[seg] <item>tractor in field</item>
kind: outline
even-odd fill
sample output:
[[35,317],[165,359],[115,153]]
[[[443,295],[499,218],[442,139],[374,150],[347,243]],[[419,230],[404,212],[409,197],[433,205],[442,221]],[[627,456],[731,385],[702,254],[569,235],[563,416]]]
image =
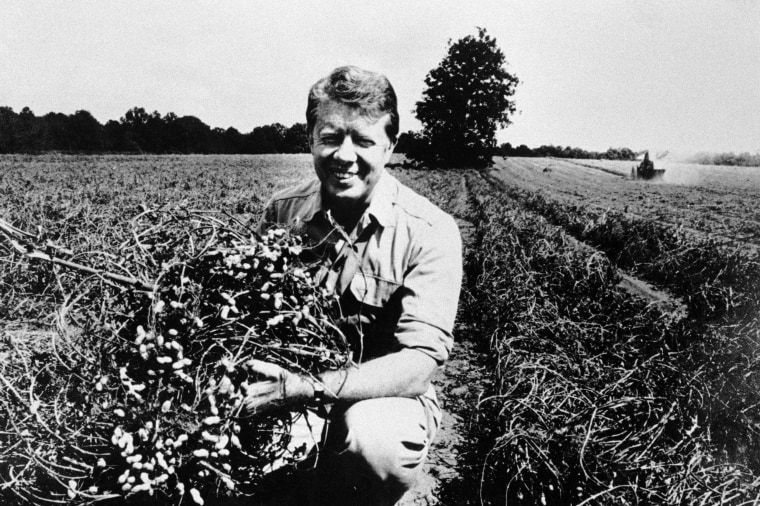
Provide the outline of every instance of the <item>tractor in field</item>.
[[[643,151],[637,155],[644,155],[643,159],[639,165],[632,168],[632,179],[655,180],[660,179],[664,176],[665,170],[663,169],[655,169],[655,164],[649,157],[649,151]],[[659,156],[658,159],[662,157],[663,156]]]

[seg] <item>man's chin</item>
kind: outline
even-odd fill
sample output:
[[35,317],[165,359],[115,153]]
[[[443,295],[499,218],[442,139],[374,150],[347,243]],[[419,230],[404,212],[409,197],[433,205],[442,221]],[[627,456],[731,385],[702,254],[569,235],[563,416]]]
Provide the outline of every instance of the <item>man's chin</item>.
[[355,176],[347,180],[336,180],[335,178],[331,178],[327,187],[330,197],[337,199],[355,199],[360,197],[363,191],[363,187]]
[[353,189],[345,189],[337,191],[330,191],[330,197],[334,202],[342,204],[345,203],[351,203],[360,199],[361,195],[360,192],[356,191]]
[[337,187],[331,184],[328,188],[328,198],[334,203],[340,205],[347,205],[351,206],[365,199],[363,188],[359,186],[342,187]]

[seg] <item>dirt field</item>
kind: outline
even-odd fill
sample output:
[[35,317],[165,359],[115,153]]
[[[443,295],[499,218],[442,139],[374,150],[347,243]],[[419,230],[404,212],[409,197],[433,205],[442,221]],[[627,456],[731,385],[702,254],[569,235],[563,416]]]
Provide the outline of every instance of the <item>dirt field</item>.
[[[498,160],[490,172],[393,170],[396,176],[454,215],[460,227],[467,257],[494,254],[494,262],[488,269],[470,260],[470,274],[461,301],[456,345],[451,358],[435,379],[446,412],[422,479],[400,506],[499,504],[508,467],[493,471],[484,464],[484,453],[491,456],[492,437],[512,428],[515,405],[505,406],[497,417],[480,402],[484,395],[507,402],[518,398],[498,391],[497,377],[508,387],[515,384],[514,367],[501,366],[495,354],[527,366],[531,361],[500,322],[488,334],[488,323],[468,311],[478,307],[475,293],[492,296],[483,313],[493,303],[495,321],[522,326],[517,336],[533,336],[524,342],[536,342],[535,332],[546,327],[546,336],[579,335],[572,342],[592,344],[604,335],[616,346],[637,345],[607,361],[600,360],[609,347],[575,356],[544,356],[553,366],[572,365],[564,374],[580,374],[576,381],[587,391],[606,392],[607,383],[596,385],[601,373],[620,374],[621,383],[641,372],[641,383],[649,382],[651,364],[662,364],[662,369],[688,375],[676,352],[668,356],[655,338],[653,352],[645,346],[653,333],[677,332],[688,310],[670,310],[677,302],[632,276],[595,293],[588,287],[601,273],[591,268],[605,255],[507,197],[506,185],[580,208],[620,211],[633,218],[650,218],[743,248],[760,248],[760,212],[755,204],[760,188],[760,169],[682,166],[666,167],[666,176],[660,183],[630,180],[631,162],[514,158]],[[309,155],[286,156],[0,157],[0,215],[28,230],[40,224],[58,240],[78,250],[109,250],[116,233],[103,234],[136,212],[140,206],[182,201],[193,206],[228,210],[239,218],[256,220],[266,199],[276,190],[312,175]],[[46,294],[50,281],[36,275],[0,246],[0,302],[0,330],[52,332],[56,291]],[[572,466],[579,446],[582,467],[595,452],[586,451],[587,443],[607,433],[600,427],[594,432],[594,415],[604,402],[592,399],[574,414],[581,423],[553,426],[554,401],[541,399],[528,410],[548,408],[541,423],[525,420],[527,432],[548,430],[534,441],[564,449],[554,464]],[[726,346],[716,346],[714,352],[728,372],[740,379],[729,385],[748,390],[729,398],[736,401],[714,427],[733,419],[755,423],[754,387],[745,379],[760,374],[753,351],[740,356],[747,365],[733,374],[736,357],[719,355]],[[660,392],[661,399],[648,394],[637,401],[653,423],[670,418],[668,392]],[[521,394],[528,403],[531,392],[552,393],[553,383],[536,383],[542,375],[526,372],[524,378],[531,388]],[[707,416],[686,405],[682,414],[688,437],[700,437],[689,416]],[[641,448],[670,448],[659,438],[645,439],[650,429],[619,442],[642,438]],[[489,281],[491,272],[532,257],[539,260]],[[693,459],[678,443],[663,468]],[[536,493],[544,497],[567,476],[559,474],[550,481],[540,480]],[[606,475],[610,467],[603,461],[596,472],[602,484],[626,475]],[[627,485],[611,485],[609,490],[578,492],[578,499],[626,489]],[[703,399],[725,390],[723,379],[709,384]],[[505,207],[488,218],[488,202],[505,200]],[[648,306],[644,312],[635,300],[616,296],[619,287]],[[559,285],[558,272],[575,272],[576,279]],[[633,394],[621,387],[622,402],[638,414],[629,402]],[[477,243],[490,233],[492,242],[477,252]],[[516,246],[518,252],[496,257],[506,246]],[[554,313],[569,300],[576,300],[566,313]],[[500,351],[488,350],[489,344],[511,343]],[[512,465],[515,454],[505,450],[505,465]],[[709,486],[728,488],[732,477]],[[621,333],[630,337],[619,342],[609,337]],[[519,228],[501,229],[508,221],[518,223]],[[576,482],[567,481],[566,490],[577,490]],[[480,431],[495,431],[478,442]],[[606,406],[617,406],[618,398],[613,396]],[[630,310],[630,323],[619,316]],[[610,299],[599,306],[600,293]],[[701,417],[700,424],[706,428],[710,420]],[[663,382],[651,380],[653,388]],[[639,473],[637,464],[629,473]],[[742,288],[728,284],[727,290]]]
[[760,192],[760,168],[705,166],[672,163],[656,165],[666,170],[664,179],[656,182],[630,179],[631,168],[636,162],[596,160],[577,160],[546,158],[510,158],[497,160],[492,173],[507,184],[530,191],[536,191],[548,198],[585,206],[616,210],[693,230],[703,237],[713,236],[720,240],[742,246],[747,245],[760,246],[760,207],[757,203]]

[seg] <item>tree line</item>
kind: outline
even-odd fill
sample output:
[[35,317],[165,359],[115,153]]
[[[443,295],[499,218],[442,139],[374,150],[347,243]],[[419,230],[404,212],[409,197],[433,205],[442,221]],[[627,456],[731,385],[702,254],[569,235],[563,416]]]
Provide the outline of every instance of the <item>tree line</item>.
[[[92,153],[111,152],[136,153],[225,154],[308,153],[310,148],[306,123],[295,123],[290,128],[278,123],[256,127],[250,133],[242,133],[234,128],[212,128],[194,116],[178,116],[171,112],[162,116],[157,112],[149,113],[143,108],[133,107],[118,121],[110,120],[103,126],[87,110],[80,110],[70,115],[51,112],[43,116],[37,116],[26,106],[17,114],[9,107],[0,107],[0,153],[30,153],[54,151]],[[610,148],[603,152],[585,150],[577,147],[547,145],[531,148],[523,144],[514,147],[510,142],[484,149],[485,156],[547,157],[588,159],[635,160],[637,153],[629,148]],[[716,165],[760,166],[760,153],[710,153],[702,152],[687,160],[692,163]],[[407,131],[399,136],[396,152],[426,158],[432,147],[422,132]]]
[[[497,156],[502,157],[545,157],[591,159],[626,160],[635,160],[638,153],[627,147],[615,148],[610,148],[603,152],[585,150],[577,147],[546,145],[542,145],[536,148],[531,148],[524,144],[515,147],[510,143],[504,143],[486,150],[486,158]],[[416,154],[431,149],[420,132],[407,131],[399,136],[396,152],[409,154],[412,158],[419,158]]]
[[733,152],[715,153],[700,152],[688,159],[688,162],[706,165],[728,165],[737,166],[760,167],[760,152],[753,154],[748,152],[744,152],[737,154]]
[[566,158],[589,159],[626,160],[635,160],[638,153],[626,147],[616,148],[611,147],[603,152],[585,150],[577,147],[564,146],[545,145],[532,149],[523,144],[517,147],[513,147],[510,143],[503,143],[496,151],[496,156],[537,157],[549,157]]
[[251,132],[243,133],[234,128],[212,128],[194,116],[178,116],[172,112],[162,115],[155,111],[151,113],[140,107],[131,108],[119,121],[111,120],[102,125],[87,110],[80,110],[70,115],[52,112],[38,117],[26,106],[17,114],[9,107],[0,107],[0,153],[29,153],[55,151],[97,153],[104,152],[176,154],[199,153],[259,154],[266,153],[305,153],[310,151],[306,123],[297,123],[289,127],[277,123],[256,127]]

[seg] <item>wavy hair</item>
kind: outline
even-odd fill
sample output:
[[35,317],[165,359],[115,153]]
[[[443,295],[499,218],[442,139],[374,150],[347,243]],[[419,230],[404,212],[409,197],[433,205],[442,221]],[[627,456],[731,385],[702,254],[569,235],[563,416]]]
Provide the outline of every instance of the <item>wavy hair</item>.
[[399,130],[399,118],[396,94],[390,82],[384,75],[366,70],[353,66],[342,66],[335,69],[327,76],[316,82],[310,89],[306,113],[307,125],[309,136],[313,135],[313,130],[316,124],[319,105],[328,101],[333,101],[358,110],[360,114],[377,119],[386,114],[390,114],[390,120],[386,127],[386,133],[391,141],[395,143]]

